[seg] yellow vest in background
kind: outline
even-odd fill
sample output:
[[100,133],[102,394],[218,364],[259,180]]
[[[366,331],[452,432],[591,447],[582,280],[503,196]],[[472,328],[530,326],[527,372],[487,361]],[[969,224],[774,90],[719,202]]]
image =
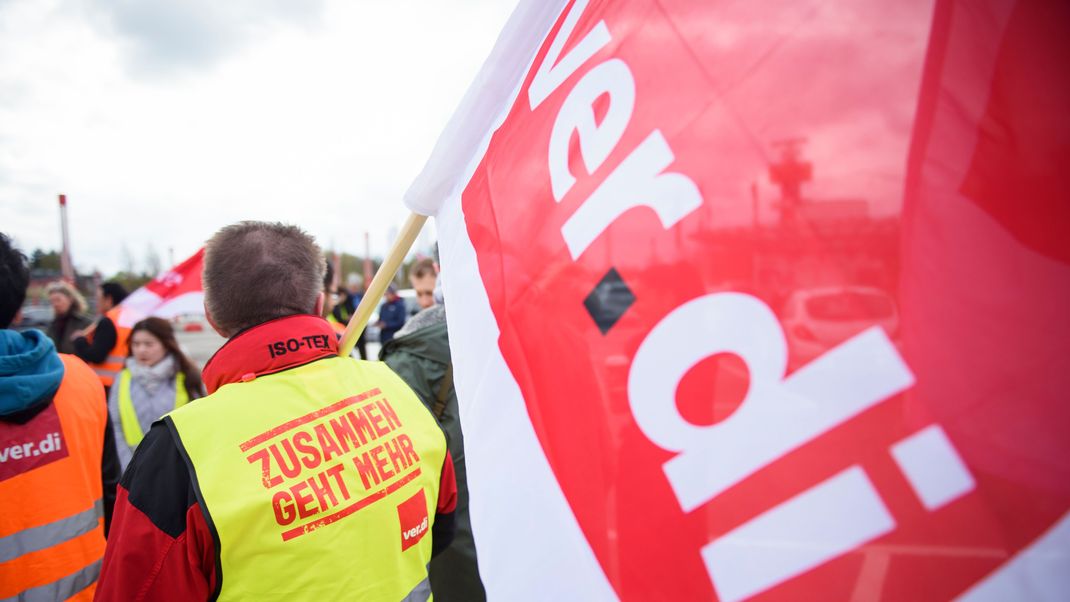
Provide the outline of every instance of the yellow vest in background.
[[[136,448],[144,436],[131,395],[131,386],[132,374],[129,369],[124,368],[120,373],[119,378],[118,406],[122,430],[127,444],[130,448]],[[189,402],[189,396],[185,386],[185,375],[180,370],[176,375],[174,380],[175,392],[175,410]]]
[[377,600],[428,599],[427,567],[431,557],[431,536],[446,445],[445,438],[431,414],[402,380],[384,364],[332,357],[246,382],[225,385],[208,397],[171,412],[165,419],[187,456],[208,522],[217,534],[221,585],[219,600]]

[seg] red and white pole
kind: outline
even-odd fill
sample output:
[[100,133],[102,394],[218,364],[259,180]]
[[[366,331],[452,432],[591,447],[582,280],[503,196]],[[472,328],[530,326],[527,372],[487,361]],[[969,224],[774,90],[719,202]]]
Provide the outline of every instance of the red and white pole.
[[61,274],[63,279],[73,284],[75,281],[75,276],[70,251],[69,232],[67,214],[67,204],[65,194],[60,194],[59,199],[61,222],[62,250],[61,251]]

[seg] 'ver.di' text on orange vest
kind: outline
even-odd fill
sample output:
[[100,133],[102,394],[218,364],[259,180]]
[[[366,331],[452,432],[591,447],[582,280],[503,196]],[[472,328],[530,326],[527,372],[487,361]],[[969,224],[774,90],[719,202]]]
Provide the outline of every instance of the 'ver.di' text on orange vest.
[[0,600],[92,600],[105,546],[103,527],[103,494],[101,466],[107,411],[100,382],[80,359],[61,354],[65,375],[51,403],[25,424],[0,422]]

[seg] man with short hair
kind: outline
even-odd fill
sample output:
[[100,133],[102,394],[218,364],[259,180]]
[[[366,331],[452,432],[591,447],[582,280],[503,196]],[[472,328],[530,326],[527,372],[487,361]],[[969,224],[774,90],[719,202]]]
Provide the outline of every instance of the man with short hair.
[[208,396],[177,409],[153,425],[136,452],[121,482],[113,530],[97,595],[100,600],[306,599],[311,600],[426,600],[430,592],[426,565],[452,538],[456,490],[453,466],[442,431],[414,393],[385,364],[338,357],[337,337],[322,316],[324,259],[314,240],[298,228],[277,223],[243,222],[221,229],[206,244],[203,277],[207,321],[228,340],[203,369]]
[[436,285],[437,275],[438,274],[434,260],[430,258],[424,258],[415,262],[411,268],[409,274],[410,282],[414,290],[419,307],[421,310],[429,308],[435,304],[434,294]]
[[110,515],[120,470],[102,386],[89,367],[73,355],[57,354],[53,342],[39,330],[20,332],[9,329],[24,300],[29,279],[26,257],[12,246],[9,238],[0,232],[0,600],[92,600],[100,570]]
[[100,379],[106,390],[113,384],[115,378],[124,367],[128,352],[128,340],[131,329],[127,326],[120,326],[119,319],[120,310],[119,305],[129,295],[121,283],[112,281],[101,284],[96,293],[97,310],[100,316],[97,322],[87,330],[76,333],[73,340],[74,354],[89,364]]

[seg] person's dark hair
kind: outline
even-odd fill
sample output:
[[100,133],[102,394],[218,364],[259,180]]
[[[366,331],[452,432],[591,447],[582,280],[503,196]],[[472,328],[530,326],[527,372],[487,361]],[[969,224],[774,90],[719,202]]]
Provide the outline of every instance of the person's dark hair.
[[103,296],[109,297],[114,305],[119,305],[128,295],[128,293],[121,283],[113,281],[102,283],[100,286]]
[[428,275],[434,276],[438,274],[435,269],[434,259],[428,257],[416,261],[412,266],[410,270],[410,278],[422,278]]
[[314,314],[317,299],[323,288],[324,256],[313,238],[296,226],[275,223],[244,221],[222,228],[206,244],[203,274],[205,305],[213,324],[226,337],[232,336],[240,331],[277,318],[298,314]]
[[30,278],[26,257],[19,250],[15,248],[7,235],[0,233],[0,328],[6,328],[10,326],[25,299],[26,293]]
[[[200,372],[193,363],[182,351],[177,341],[172,325],[166,320],[156,317],[149,317],[138,322],[132,327],[127,342],[128,348],[134,334],[139,331],[146,331],[160,341],[164,348],[174,357],[180,371],[185,377],[185,387],[191,399],[197,398],[204,395],[204,387]],[[133,357],[133,351],[131,347],[128,356]]]
[[331,285],[334,278],[334,270],[331,261],[325,258],[325,270],[323,278],[323,289],[328,295],[333,293],[336,291],[331,290]]

